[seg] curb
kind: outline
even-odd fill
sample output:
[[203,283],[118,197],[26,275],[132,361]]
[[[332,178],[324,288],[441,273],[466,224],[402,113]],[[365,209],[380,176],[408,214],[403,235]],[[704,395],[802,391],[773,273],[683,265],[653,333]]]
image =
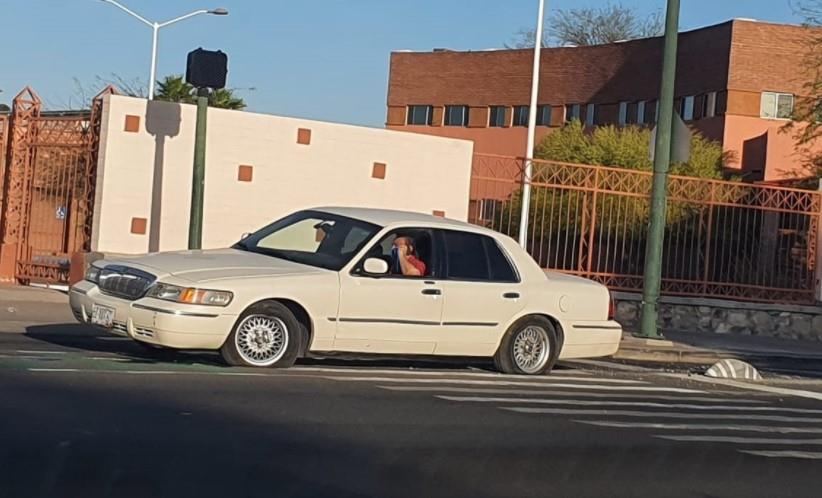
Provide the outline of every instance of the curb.
[[640,361],[694,364],[710,364],[725,359],[753,360],[751,361],[762,360],[772,361],[785,360],[811,362],[818,362],[822,366],[822,356],[812,356],[781,352],[760,353],[744,351],[687,351],[672,349],[661,349],[626,347],[622,347],[611,357],[616,359]]

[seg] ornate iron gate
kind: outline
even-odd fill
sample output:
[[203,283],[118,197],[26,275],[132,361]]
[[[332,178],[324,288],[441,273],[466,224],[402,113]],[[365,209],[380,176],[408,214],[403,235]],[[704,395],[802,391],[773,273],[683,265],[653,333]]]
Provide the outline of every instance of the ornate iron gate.
[[27,282],[68,283],[70,259],[73,253],[90,250],[91,230],[97,158],[97,146],[103,93],[114,91],[110,87],[93,100],[92,110],[66,116],[42,114],[40,97],[30,88],[25,88],[14,100],[8,131],[8,143],[5,168],[5,184],[0,183],[2,190],[0,209],[0,278]]

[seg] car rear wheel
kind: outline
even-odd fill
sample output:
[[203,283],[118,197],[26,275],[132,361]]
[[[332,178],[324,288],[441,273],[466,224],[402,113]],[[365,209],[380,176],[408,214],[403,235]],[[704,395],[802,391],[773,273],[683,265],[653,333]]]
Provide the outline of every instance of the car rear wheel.
[[513,324],[506,333],[498,350],[494,357],[494,361],[496,368],[504,373],[514,374],[539,375],[548,372],[554,365],[558,356],[557,339],[557,333],[552,323],[544,317],[538,316],[530,316],[522,319]]
[[242,314],[234,328],[220,350],[222,357],[228,364],[238,366],[269,367],[289,367],[294,363],[299,353],[302,342],[302,328],[293,313],[285,306],[277,302],[268,302],[252,306]]

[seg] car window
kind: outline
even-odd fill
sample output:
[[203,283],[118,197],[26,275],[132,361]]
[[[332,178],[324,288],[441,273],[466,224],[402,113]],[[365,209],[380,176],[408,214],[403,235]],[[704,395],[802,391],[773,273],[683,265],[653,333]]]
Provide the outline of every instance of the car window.
[[300,211],[280,220],[258,231],[236,244],[235,248],[338,271],[380,230],[379,226],[359,220],[317,211]]
[[448,273],[448,278],[457,279],[480,280],[489,280],[489,270],[482,236],[478,234],[455,231],[445,231],[444,237],[445,241]]
[[489,264],[491,280],[502,282],[518,282],[518,277],[511,263],[502,251],[497,242],[491,238],[483,236],[483,239]]
[[415,276],[407,276],[403,275],[396,257],[393,253],[394,241],[398,236],[409,237],[412,241],[415,252],[414,257],[420,261],[425,269],[421,277],[436,277],[438,272],[436,262],[432,233],[427,229],[419,229],[410,228],[393,231],[386,235],[367,252],[366,258],[381,258],[389,265],[389,274],[394,277],[419,278]]
[[479,234],[474,233],[446,230],[444,234],[444,241],[446,249],[447,273],[449,279],[504,282],[518,282],[516,273],[510,262],[493,238]]

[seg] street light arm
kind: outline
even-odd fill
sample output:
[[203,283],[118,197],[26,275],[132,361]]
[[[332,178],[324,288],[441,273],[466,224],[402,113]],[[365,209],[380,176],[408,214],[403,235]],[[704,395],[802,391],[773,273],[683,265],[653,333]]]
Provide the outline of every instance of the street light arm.
[[180,21],[199,15],[209,13],[209,10],[205,9],[201,9],[179,17],[164,22],[159,24],[158,27],[161,28]]
[[154,28],[154,24],[146,19],[133,11],[129,9],[115,0],[100,0],[115,6],[149,26]]

